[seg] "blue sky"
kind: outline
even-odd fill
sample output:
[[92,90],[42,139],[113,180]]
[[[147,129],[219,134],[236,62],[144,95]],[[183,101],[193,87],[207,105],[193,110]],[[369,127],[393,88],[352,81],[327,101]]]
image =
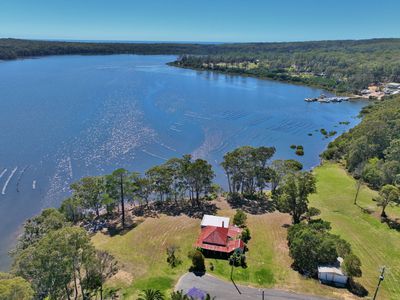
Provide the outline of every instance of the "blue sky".
[[47,39],[119,40],[162,41],[218,41],[222,42],[273,41],[292,41],[334,39],[356,39],[380,37],[400,37],[400,0],[263,0],[147,0],[140,1],[134,0],[0,0],[0,37]]

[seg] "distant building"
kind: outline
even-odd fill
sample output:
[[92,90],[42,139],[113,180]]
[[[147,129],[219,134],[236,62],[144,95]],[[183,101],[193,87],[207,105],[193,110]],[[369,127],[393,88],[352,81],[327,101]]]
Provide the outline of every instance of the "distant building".
[[325,284],[332,285],[339,287],[344,287],[347,285],[348,277],[343,272],[341,268],[341,263],[343,262],[343,258],[339,257],[338,256],[336,264],[330,265],[318,266],[318,279],[319,279],[321,283]]
[[360,91],[361,95],[366,95],[371,93],[372,92],[368,89],[364,89]]
[[388,83],[386,86],[387,88],[392,89],[400,89],[400,83],[396,83],[392,82],[393,83]]
[[239,227],[229,225],[229,217],[221,217],[217,216],[205,215],[201,223],[201,232],[194,246],[200,248],[207,252],[223,254],[228,255],[235,251],[244,252],[245,245],[241,239],[240,240],[240,235],[242,231]]

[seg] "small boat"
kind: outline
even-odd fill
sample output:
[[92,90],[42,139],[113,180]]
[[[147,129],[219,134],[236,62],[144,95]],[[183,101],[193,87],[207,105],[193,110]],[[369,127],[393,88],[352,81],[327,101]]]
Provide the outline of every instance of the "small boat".
[[308,102],[314,102],[318,101],[318,98],[305,98],[305,101]]

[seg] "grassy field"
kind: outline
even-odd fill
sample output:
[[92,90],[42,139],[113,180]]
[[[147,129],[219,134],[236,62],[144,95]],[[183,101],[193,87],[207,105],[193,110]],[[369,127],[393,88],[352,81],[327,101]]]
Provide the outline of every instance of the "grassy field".
[[[321,285],[318,281],[305,278],[290,268],[292,260],[289,256],[289,252],[286,239],[287,233],[287,227],[291,222],[291,217],[287,214],[276,212],[258,215],[248,215],[247,223],[251,233],[251,239],[248,243],[249,250],[246,254],[247,262],[248,267],[244,269],[240,267],[234,269],[233,277],[236,283],[257,287],[276,288],[306,294],[311,294],[341,299],[355,299],[347,290],[339,289]],[[226,280],[230,280],[231,268],[227,262],[222,260],[207,259],[207,265],[214,264],[214,271],[208,270],[209,273]],[[219,208],[218,215],[233,216],[235,211],[230,208],[226,201],[222,199],[216,203]]]
[[[96,247],[107,250],[113,254],[121,262],[121,271],[107,285],[123,288],[124,299],[135,299],[140,290],[150,287],[159,289],[169,294],[179,277],[187,271],[190,265],[187,255],[200,231],[200,220],[182,216],[177,217],[161,216],[157,218],[147,218],[135,228],[124,235],[111,237],[99,233],[92,238]],[[376,215],[364,213],[362,209],[352,204],[355,191],[355,182],[339,165],[327,164],[315,170],[318,182],[318,193],[312,196],[311,205],[321,209],[322,218],[332,222],[333,231],[349,241],[353,246],[354,252],[362,259],[364,275],[359,281],[373,294],[380,266],[384,264],[390,267],[383,285],[379,299],[400,299],[400,233],[389,229],[386,224],[381,224]],[[286,226],[291,220],[289,215],[275,212],[259,215],[248,215],[248,223],[252,237],[248,244],[250,250],[247,254],[248,269],[235,268],[233,277],[237,283],[266,288],[271,287],[307,294],[313,294],[341,299],[355,299],[347,290],[333,288],[319,284],[318,281],[304,278],[290,268],[291,263],[286,242]],[[225,260],[206,259],[207,272],[229,281],[231,268]],[[172,269],[166,264],[166,247],[173,244],[180,246],[180,258],[184,261],[179,267]],[[363,186],[359,198],[359,205],[372,211],[377,209],[372,199],[376,193]],[[234,212],[224,199],[217,199],[218,215],[233,216]],[[398,208],[388,210],[389,215],[396,215],[400,212]],[[212,263],[215,270],[209,270]]]
[[[108,283],[108,286],[122,288],[124,295],[123,299],[135,299],[139,291],[150,287],[161,290],[167,294],[173,287],[178,278],[187,271],[190,265],[190,261],[187,257],[187,253],[191,249],[200,226],[200,220],[182,216],[176,217],[162,216],[159,218],[148,218],[142,223],[124,235],[119,235],[112,237],[99,233],[92,238],[93,243],[97,248],[106,250],[113,254],[120,263],[121,269],[119,273]],[[166,247],[170,245],[180,245],[179,256],[183,262],[178,268],[171,269],[166,262]]]
[[[366,187],[361,190],[358,201],[359,207],[353,204],[355,192],[355,182],[351,177],[347,175],[345,170],[333,164],[327,164],[316,169],[318,194],[311,196],[311,205],[320,208],[322,213],[321,217],[326,220],[332,222],[333,232],[340,235],[352,244],[353,251],[361,258],[363,275],[358,281],[362,284],[372,293],[373,293],[377,283],[380,267],[384,265],[388,267],[386,276],[381,286],[380,295],[379,299],[400,299],[400,233],[392,229],[389,229],[387,225],[380,222],[378,217],[380,210],[371,199],[377,194]],[[399,208],[389,208],[387,214],[391,217],[399,216]],[[366,213],[362,208],[367,208],[372,212]]]

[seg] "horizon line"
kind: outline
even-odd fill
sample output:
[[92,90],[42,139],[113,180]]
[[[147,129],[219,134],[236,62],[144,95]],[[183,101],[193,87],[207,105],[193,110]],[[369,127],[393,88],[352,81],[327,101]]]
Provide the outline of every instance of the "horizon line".
[[246,44],[269,43],[292,43],[313,42],[336,41],[353,41],[376,40],[389,40],[400,39],[400,37],[384,37],[362,38],[333,39],[322,39],[308,40],[268,41],[210,41],[202,40],[204,41],[186,40],[125,40],[101,39],[75,39],[69,38],[65,39],[59,38],[31,38],[9,37],[0,37],[0,39],[9,39],[38,41],[61,42],[70,42],[93,43],[143,43],[164,44],[168,43],[187,44]]

